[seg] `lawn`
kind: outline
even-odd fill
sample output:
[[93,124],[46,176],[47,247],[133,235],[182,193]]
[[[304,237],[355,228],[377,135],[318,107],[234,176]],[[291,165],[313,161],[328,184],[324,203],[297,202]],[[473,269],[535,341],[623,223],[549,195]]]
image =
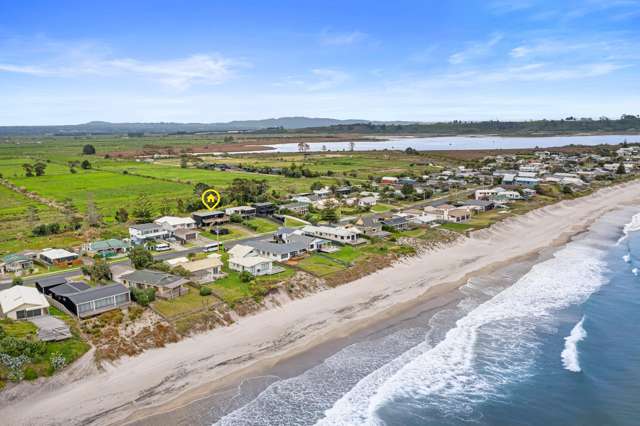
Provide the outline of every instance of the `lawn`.
[[316,276],[323,276],[344,270],[346,266],[322,255],[314,254],[300,261],[297,266],[302,269]]
[[306,225],[304,222],[292,218],[287,217],[285,220],[284,226],[294,228],[298,227],[302,227]]
[[250,236],[253,234],[241,226],[227,224],[220,227],[220,228],[224,228],[229,230],[229,234],[226,234],[218,236],[208,231],[204,231],[199,234],[204,237],[213,241],[218,241],[222,242],[226,241],[235,240]]
[[389,211],[395,207],[387,204],[379,203],[371,207],[371,211],[375,213],[381,213]]
[[293,269],[286,267],[284,271],[277,274],[254,277],[255,281],[261,287],[253,287],[250,282],[243,282],[240,278],[239,272],[226,270],[227,276],[212,283],[207,284],[213,291],[214,294],[220,298],[231,307],[246,298],[260,298],[261,296],[257,291],[262,287],[272,285],[292,277],[296,273]]
[[476,229],[473,225],[465,223],[446,223],[442,225],[441,224],[440,228],[444,229],[461,233],[464,233],[469,230]]
[[255,232],[259,234],[277,231],[278,227],[275,223],[267,219],[257,217],[243,222],[247,227],[251,229]]
[[186,288],[189,290],[187,294],[171,300],[166,300],[158,299],[151,305],[164,316],[169,319],[171,319],[186,314],[200,311],[217,302],[216,298],[209,296],[201,296],[198,290],[187,286]]
[[[32,380],[41,376],[49,376],[53,374],[55,370],[52,364],[52,356],[58,354],[63,357],[67,365],[71,363],[88,351],[90,347],[78,334],[75,322],[67,315],[55,308],[51,306],[50,314],[63,320],[69,324],[74,337],[58,342],[44,342],[42,347],[36,350],[36,355],[32,355],[29,362],[22,367],[25,379]],[[37,345],[39,341],[37,337],[37,327],[31,323],[26,321],[15,321],[8,319],[4,319],[0,321],[0,326],[7,337],[18,339],[23,342],[29,342],[22,345]],[[7,375],[9,372],[5,366],[0,365],[0,384],[8,379]],[[17,350],[11,349],[11,345],[6,347],[6,351]],[[0,351],[5,350],[0,344]],[[9,352],[14,356],[17,354]]]

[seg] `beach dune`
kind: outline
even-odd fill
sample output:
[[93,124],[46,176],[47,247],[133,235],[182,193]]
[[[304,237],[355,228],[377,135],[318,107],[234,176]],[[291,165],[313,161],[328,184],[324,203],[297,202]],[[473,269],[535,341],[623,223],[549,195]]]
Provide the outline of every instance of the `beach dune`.
[[3,424],[16,425],[79,424],[121,424],[182,406],[211,392],[258,368],[265,368],[284,358],[331,339],[348,335],[356,330],[409,308],[422,301],[458,287],[474,274],[487,271],[554,245],[560,245],[583,230],[604,213],[623,205],[640,204],[640,182],[632,182],[600,190],[589,196],[552,205],[504,221],[445,247],[411,258],[354,282],[309,296],[240,320],[232,326],[217,329],[159,349],[151,350],[137,357],[124,359],[99,371],[93,366],[89,355],[62,373],[46,382],[24,383],[0,394],[0,416]]

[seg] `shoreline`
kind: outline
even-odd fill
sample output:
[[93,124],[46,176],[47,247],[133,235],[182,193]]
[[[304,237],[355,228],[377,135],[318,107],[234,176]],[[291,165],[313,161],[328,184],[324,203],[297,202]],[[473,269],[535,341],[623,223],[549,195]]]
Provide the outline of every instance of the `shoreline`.
[[[432,300],[458,288],[469,278],[501,267],[550,247],[562,245],[587,228],[604,213],[640,201],[640,182],[635,181],[602,189],[588,196],[551,205],[508,219],[443,248],[404,261],[348,284],[308,296],[240,320],[237,324],[193,337],[161,349],[149,351],[135,358],[125,359],[105,368],[104,372],[91,374],[76,381],[64,381],[73,377],[73,366],[54,383],[39,386],[35,383],[20,384],[11,394],[0,397],[0,413],[9,423],[30,424],[71,423],[126,424],[184,406],[232,383],[259,367],[267,368],[328,341],[346,337],[375,323],[386,320],[427,300]],[[524,232],[529,236],[526,240],[521,239]]]

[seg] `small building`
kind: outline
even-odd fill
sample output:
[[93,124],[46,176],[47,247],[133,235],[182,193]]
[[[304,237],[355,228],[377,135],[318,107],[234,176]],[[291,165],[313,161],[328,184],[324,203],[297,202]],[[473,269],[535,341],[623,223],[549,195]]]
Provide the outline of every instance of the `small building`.
[[37,290],[45,295],[50,295],[50,289],[56,286],[68,283],[67,279],[61,276],[53,276],[49,277],[38,278],[35,282],[35,285]]
[[357,203],[359,207],[371,207],[376,205],[377,203],[377,198],[372,196],[368,196],[370,197],[363,197],[359,199],[358,198],[358,203]]
[[177,229],[172,235],[183,245],[188,243],[188,242],[197,240],[198,234],[197,230],[193,229]]
[[192,217],[199,228],[214,226],[230,222],[229,221],[229,218],[224,211],[198,211],[192,213]]
[[395,177],[384,176],[383,178],[382,176],[380,183],[389,185],[398,183],[398,179],[399,178]]
[[359,216],[354,223],[354,225],[363,235],[375,237],[379,237],[389,235],[385,231],[385,235],[381,235],[383,234],[382,227],[381,218],[374,216]]
[[134,244],[143,244],[147,242],[167,238],[171,236],[171,232],[162,225],[154,223],[144,223],[142,224],[131,225],[129,228],[129,234],[131,239]]
[[156,290],[156,297],[167,299],[172,299],[188,292],[183,286],[188,282],[184,278],[171,274],[159,271],[143,269],[135,271],[131,273],[123,275],[120,278],[123,284],[130,288],[142,289],[153,288]]
[[254,248],[254,252],[258,255],[273,260],[283,262],[306,254],[318,250],[317,242],[317,238],[294,234],[282,234],[276,237],[272,240],[262,240],[247,242],[244,244]]
[[0,259],[0,273],[13,273],[20,274],[24,271],[28,271],[34,267],[33,260],[30,258],[21,254],[10,254],[6,255]]
[[240,215],[243,219],[247,219],[256,215],[256,208],[249,206],[240,206],[236,207],[225,208],[225,215],[230,216],[236,214]]
[[309,207],[310,203],[304,202],[294,202],[286,204],[279,206],[279,211],[282,212],[290,211],[291,212],[302,216],[306,215],[309,211]]
[[20,285],[17,285],[5,290],[0,291],[0,312],[3,318],[9,318],[15,320],[22,320],[47,315],[49,311],[49,303],[45,297],[34,288]]
[[83,251],[90,256],[96,256],[104,258],[113,257],[126,254],[130,248],[130,244],[118,239],[108,239],[99,241],[91,242],[83,245]]
[[69,251],[64,249],[46,249],[42,251],[38,256],[40,260],[49,265],[64,266],[69,266],[75,264],[79,264],[80,262],[78,254]]
[[479,199],[481,200],[468,200],[464,202],[464,206],[477,211],[482,212],[486,211],[491,210],[495,207],[495,202],[488,200]]
[[449,222],[458,223],[465,222],[470,219],[471,214],[469,209],[463,208],[459,208],[448,211],[446,219]]
[[335,189],[335,193],[338,195],[346,196],[353,192],[353,187],[349,186],[343,186]]
[[256,210],[256,215],[263,216],[268,216],[273,215],[276,211],[276,207],[273,203],[269,202],[264,202],[260,203],[256,203],[252,205]]

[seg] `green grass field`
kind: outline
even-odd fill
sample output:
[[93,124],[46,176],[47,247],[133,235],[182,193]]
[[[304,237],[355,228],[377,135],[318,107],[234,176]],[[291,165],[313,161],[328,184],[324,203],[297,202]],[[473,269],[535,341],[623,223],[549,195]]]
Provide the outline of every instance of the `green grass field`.
[[276,231],[279,227],[275,223],[267,219],[257,217],[246,221],[249,226],[254,232],[259,234]]

